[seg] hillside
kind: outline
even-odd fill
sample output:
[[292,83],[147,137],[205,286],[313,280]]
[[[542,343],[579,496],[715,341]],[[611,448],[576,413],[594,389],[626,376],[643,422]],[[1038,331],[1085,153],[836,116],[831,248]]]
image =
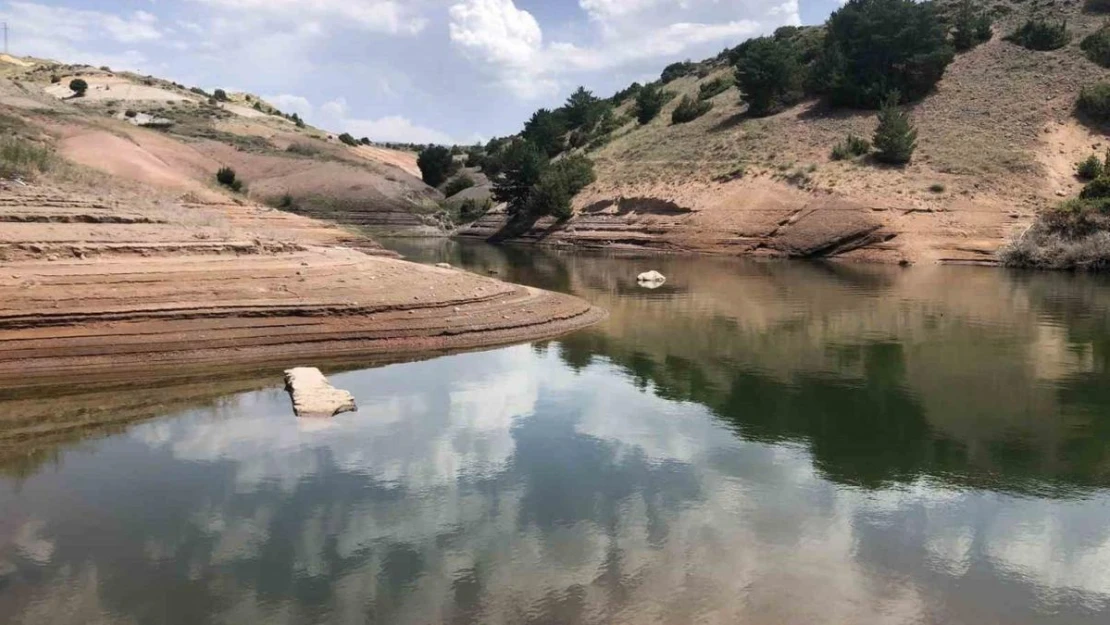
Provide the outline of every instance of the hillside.
[[[100,94],[58,101],[24,73],[13,79],[0,78],[0,351],[0,388],[57,387],[62,394],[73,392],[73,380],[96,384],[271,369],[308,361],[319,364],[360,363],[550,337],[598,320],[604,313],[577,298],[531,289],[444,267],[423,266],[400,260],[360,232],[257,202],[289,194],[288,208],[312,214],[315,200],[330,209],[346,197],[351,203],[350,217],[372,215],[374,224],[393,223],[389,214],[406,215],[412,201],[439,195],[402,169],[403,157],[376,148],[339,146],[271,115],[219,115],[226,107],[198,103],[161,83],[137,84],[127,76],[86,73],[90,94],[127,92],[139,100],[105,99]],[[250,188],[239,192],[216,183],[216,170],[231,165]],[[173,127],[148,128],[128,121],[149,114],[151,119],[176,118]],[[321,150],[311,157],[279,152],[282,141]],[[7,65],[22,70],[42,65]],[[209,121],[187,122],[206,114]]]
[[[69,160],[121,178],[193,191],[209,185],[219,167],[232,167],[246,184],[249,199],[310,216],[325,216],[335,222],[410,233],[440,233],[434,215],[443,196],[420,181],[415,154],[371,145],[347,146],[331,135],[284,114],[255,95],[231,93],[222,101],[203,91],[153,77],[84,66],[64,65],[42,59],[12,59],[0,62],[0,106],[22,111],[59,139],[58,151]],[[75,79],[85,80],[89,88],[83,97],[75,97],[68,84]]]
[[[1037,212],[1080,190],[1073,164],[1110,146],[1103,131],[1080,124],[1073,111],[1081,86],[1107,77],[1107,70],[1084,58],[1079,42],[1104,24],[1107,16],[1084,12],[1077,1],[991,3],[994,35],[989,41],[955,57],[932,93],[906,107],[918,131],[918,149],[906,168],[885,167],[866,159],[831,160],[832,147],[850,133],[870,138],[876,126],[874,111],[828,108],[821,100],[809,99],[768,117],[752,117],[734,85],[710,99],[712,110],[691,122],[674,124],[670,115],[685,94],[697,99],[700,87],[734,74],[726,58],[710,59],[684,69],[686,74],[663,85],[674,96],[655,119],[642,127],[634,118],[634,103],[628,99],[614,109],[621,127],[582,151],[596,163],[597,180],[574,199],[574,216],[562,222],[542,217],[519,239],[586,246],[629,246],[668,250],[799,256],[830,256],[891,262],[995,262],[997,249],[1029,226]],[[1065,19],[1072,40],[1054,51],[1031,51],[1002,39],[1033,14]],[[487,237],[506,225],[504,210],[495,210],[460,232],[465,236]],[[955,3],[940,3],[942,10],[954,10]]]

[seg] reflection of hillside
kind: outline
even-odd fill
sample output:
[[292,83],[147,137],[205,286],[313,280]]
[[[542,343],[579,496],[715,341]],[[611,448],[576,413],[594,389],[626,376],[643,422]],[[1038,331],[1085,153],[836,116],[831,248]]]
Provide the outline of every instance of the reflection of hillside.
[[[1099,382],[1110,366],[1110,289],[1106,280],[1084,277],[1009,274],[998,270],[742,262],[729,259],[669,257],[619,258],[529,249],[526,256],[519,250],[451,244],[434,252],[437,260],[495,268],[509,279],[574,292],[609,310],[611,319],[605,325],[561,339],[563,360],[579,370],[598,356],[611,360],[664,398],[702,402],[748,438],[801,440],[809,444],[821,469],[837,481],[870,485],[924,475],[1002,489],[1093,487],[1110,484],[1110,417],[1103,417],[1110,395]],[[653,268],[668,276],[667,292],[647,292],[634,287],[635,274]]]
[[121,432],[129,424],[187,409],[202,408],[218,411],[231,400],[230,395],[261,388],[274,384],[276,378],[247,377],[239,379],[224,379],[184,382],[164,387],[121,388],[115,387],[85,389],[78,392],[50,394],[39,393],[26,397],[0,400],[0,475],[19,477],[31,475],[44,463],[56,461],[65,446],[86,440],[108,436]]

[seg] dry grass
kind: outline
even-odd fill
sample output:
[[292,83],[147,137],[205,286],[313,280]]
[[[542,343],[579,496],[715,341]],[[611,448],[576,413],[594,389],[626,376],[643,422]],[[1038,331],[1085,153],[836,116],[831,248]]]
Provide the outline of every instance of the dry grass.
[[49,171],[55,163],[55,158],[53,149],[46,145],[18,136],[0,137],[0,178],[36,177]]

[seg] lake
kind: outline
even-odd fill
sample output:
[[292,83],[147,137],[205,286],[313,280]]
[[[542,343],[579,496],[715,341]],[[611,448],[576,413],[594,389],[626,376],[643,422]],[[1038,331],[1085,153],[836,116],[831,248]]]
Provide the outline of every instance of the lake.
[[[388,243],[419,262],[445,262],[500,278],[579,295],[611,311],[608,321],[558,340],[331,374],[333,384],[354,393],[360,410],[328,420],[295,419],[279,376],[244,373],[242,379],[190,380],[159,388],[81,390],[75,394],[0,399],[0,429],[28,414],[62,425],[0,454],[0,623],[165,623],[602,624],[1110,623],[1110,280],[1103,277],[963,267],[898,267],[677,257],[627,257],[444,241]],[[634,276],[653,268],[669,278],[657,290],[638,287]],[[83,428],[82,420],[106,416],[112,424]]]

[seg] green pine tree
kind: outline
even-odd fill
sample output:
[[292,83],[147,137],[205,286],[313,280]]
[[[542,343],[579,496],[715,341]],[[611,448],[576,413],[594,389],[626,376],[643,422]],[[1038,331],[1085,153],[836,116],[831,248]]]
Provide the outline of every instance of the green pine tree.
[[898,165],[903,165],[909,162],[916,147],[917,131],[911,122],[907,113],[898,106],[900,95],[896,92],[892,92],[886,99],[878,114],[879,123],[874,136],[873,143],[876,150],[875,158],[881,162]]

